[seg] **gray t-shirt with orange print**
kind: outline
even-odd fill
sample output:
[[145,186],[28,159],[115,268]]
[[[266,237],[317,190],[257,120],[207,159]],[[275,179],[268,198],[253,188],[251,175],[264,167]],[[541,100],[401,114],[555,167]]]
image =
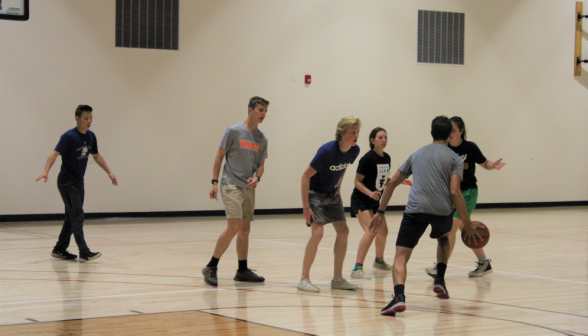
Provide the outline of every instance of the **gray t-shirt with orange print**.
[[226,130],[221,141],[220,145],[226,152],[226,160],[223,171],[221,183],[232,184],[240,187],[247,188],[247,180],[254,176],[259,166],[260,161],[267,158],[267,138],[259,129],[256,131],[250,131],[243,122],[241,122],[230,127]]

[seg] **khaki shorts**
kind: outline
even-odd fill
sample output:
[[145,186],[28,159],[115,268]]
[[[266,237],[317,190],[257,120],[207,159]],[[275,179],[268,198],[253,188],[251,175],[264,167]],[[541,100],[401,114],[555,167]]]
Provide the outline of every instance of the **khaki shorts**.
[[237,219],[249,220],[254,221],[255,195],[255,191],[248,188],[244,188],[229,184],[223,183],[221,186],[221,196],[224,204],[227,220],[232,218]]

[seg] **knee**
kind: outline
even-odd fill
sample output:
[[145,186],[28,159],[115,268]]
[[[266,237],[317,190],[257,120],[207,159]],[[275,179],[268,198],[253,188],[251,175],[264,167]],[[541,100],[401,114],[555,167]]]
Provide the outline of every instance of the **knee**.
[[438,241],[439,245],[443,247],[449,244],[449,240],[447,235],[445,235],[443,236],[439,238],[438,237]]
[[250,231],[250,225],[241,225],[239,228],[239,234],[249,235]]
[[238,233],[240,229],[239,225],[228,225],[226,232],[232,236],[230,237],[233,237]]
[[341,227],[337,230],[337,237],[340,238],[347,238],[349,234],[349,229],[347,225],[345,225]]
[[386,237],[387,237],[387,236],[389,232],[388,233],[388,228],[383,226],[379,229],[379,230],[377,235],[379,236]]
[[368,241],[372,241],[374,240],[376,236],[380,236],[382,234],[378,231],[377,233],[374,233],[370,231],[369,231],[364,234],[365,239],[366,238],[370,240]]
[[322,240],[324,234],[324,230],[322,226],[320,226],[312,231],[312,235],[311,238],[316,241],[319,242]]

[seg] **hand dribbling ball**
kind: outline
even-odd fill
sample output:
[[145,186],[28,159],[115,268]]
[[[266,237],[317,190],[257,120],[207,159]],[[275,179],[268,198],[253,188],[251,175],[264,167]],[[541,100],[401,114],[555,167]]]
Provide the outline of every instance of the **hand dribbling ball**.
[[481,248],[487,245],[489,240],[490,236],[489,230],[487,226],[481,222],[477,221],[471,221],[476,227],[476,232],[480,235],[482,239],[472,239],[468,241],[465,235],[465,230],[462,230],[461,235],[462,240],[465,245],[470,248]]

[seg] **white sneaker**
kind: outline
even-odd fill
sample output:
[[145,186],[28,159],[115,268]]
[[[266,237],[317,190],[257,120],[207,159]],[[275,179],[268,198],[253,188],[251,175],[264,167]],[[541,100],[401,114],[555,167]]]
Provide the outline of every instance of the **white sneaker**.
[[426,274],[427,274],[433,278],[436,278],[437,272],[437,266],[435,262],[434,265],[435,266],[427,267],[425,269]]
[[345,279],[342,276],[340,279],[331,281],[331,288],[333,289],[350,290],[354,290],[358,289],[358,286],[354,284],[350,283]]
[[489,274],[493,273],[493,271],[491,265],[490,266],[491,261],[492,260],[488,259],[483,263],[477,262],[476,263],[477,266],[475,270],[468,273],[469,277],[481,277],[487,274]]
[[320,289],[311,283],[310,279],[304,279],[297,285],[297,289],[303,291],[312,292],[316,292],[316,293],[320,292]]
[[374,261],[373,266],[373,268],[381,270],[392,270],[393,266],[385,262],[385,261],[382,263],[381,264]]
[[351,274],[351,278],[362,279],[370,280],[372,278],[371,276],[364,273],[363,269],[359,269],[356,271],[352,271]]

